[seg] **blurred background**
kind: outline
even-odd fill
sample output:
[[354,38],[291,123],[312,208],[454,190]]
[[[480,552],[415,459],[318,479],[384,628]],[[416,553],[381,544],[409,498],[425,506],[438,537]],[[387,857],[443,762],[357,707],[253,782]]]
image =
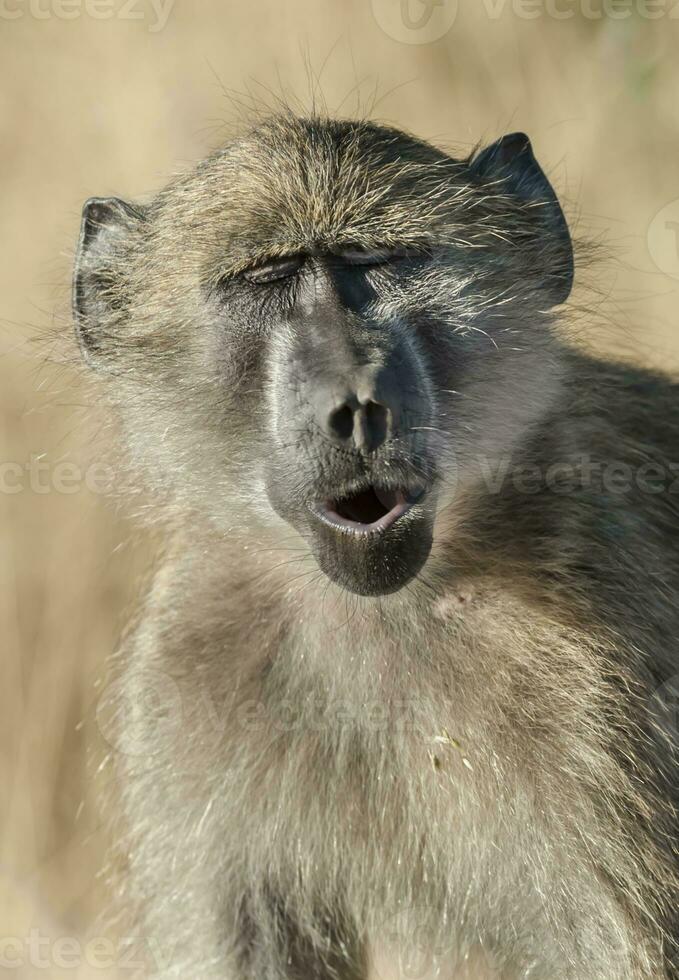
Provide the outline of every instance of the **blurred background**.
[[595,270],[578,269],[583,284],[573,316],[574,337],[596,349],[679,373],[679,58],[679,0],[247,0],[0,0],[0,791],[0,972],[22,977],[127,976],[136,951],[111,956],[97,917],[112,899],[106,876],[106,761],[106,733],[96,719],[108,658],[136,604],[153,547],[106,495],[110,437],[97,414],[97,396],[77,364],[68,330],[69,280],[82,203],[89,195],[147,196],[244,124],[249,107],[284,100],[303,109],[313,104],[339,115],[368,115],[398,125],[459,153],[517,128],[530,133],[537,155],[564,199],[577,233],[604,243],[606,257]]

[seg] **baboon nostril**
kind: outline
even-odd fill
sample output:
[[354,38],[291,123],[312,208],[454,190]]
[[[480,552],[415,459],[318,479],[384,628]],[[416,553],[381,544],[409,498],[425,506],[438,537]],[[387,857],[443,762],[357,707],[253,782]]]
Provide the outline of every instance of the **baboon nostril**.
[[351,438],[354,428],[354,413],[350,407],[346,404],[330,413],[329,419],[329,427],[332,434],[343,440],[347,440]]
[[363,401],[358,394],[350,393],[344,402],[339,405],[335,401],[332,408],[326,411],[324,429],[331,438],[347,447],[352,447],[364,453],[374,452],[392,435],[393,413],[390,404],[368,398]]

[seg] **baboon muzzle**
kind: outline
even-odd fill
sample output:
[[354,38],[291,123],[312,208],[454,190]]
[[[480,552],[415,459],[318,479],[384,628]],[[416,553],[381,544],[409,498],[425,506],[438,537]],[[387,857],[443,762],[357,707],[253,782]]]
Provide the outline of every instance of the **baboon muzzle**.
[[315,280],[315,290],[300,301],[274,354],[273,391],[278,447],[286,447],[286,466],[270,465],[268,494],[275,510],[308,538],[320,566],[328,576],[350,590],[365,595],[393,592],[412,578],[426,560],[431,544],[433,450],[427,439],[433,413],[431,386],[423,360],[403,324],[379,322],[339,301],[337,291]]
[[418,353],[407,341],[399,325],[377,321],[368,314],[372,293],[363,273],[344,268],[339,270],[331,266],[316,272],[300,287],[281,362],[279,357],[278,371],[290,378],[287,393],[278,393],[284,404],[278,405],[279,417],[291,420],[298,430],[306,429],[330,450],[339,449],[364,456],[374,454],[396,439],[406,445],[414,434],[414,427],[430,417],[431,407],[426,375]]

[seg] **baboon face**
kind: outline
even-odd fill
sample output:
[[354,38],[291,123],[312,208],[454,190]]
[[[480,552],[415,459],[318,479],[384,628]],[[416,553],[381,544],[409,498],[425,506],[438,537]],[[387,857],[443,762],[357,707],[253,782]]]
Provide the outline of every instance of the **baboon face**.
[[546,322],[550,308],[567,298],[573,274],[569,234],[556,198],[522,134],[512,135],[465,161],[454,160],[417,139],[376,125],[286,118],[271,119],[168,186],[148,207],[133,207],[115,199],[91,199],[85,206],[74,288],[76,326],[84,356],[105,376],[120,411],[133,457],[155,487],[168,491],[176,505],[206,511],[221,534],[234,527],[279,529],[281,540],[296,531],[327,576],[350,591],[371,596],[396,591],[419,573],[429,556],[433,537],[460,482],[472,480],[476,462],[507,452],[548,401],[555,379]]

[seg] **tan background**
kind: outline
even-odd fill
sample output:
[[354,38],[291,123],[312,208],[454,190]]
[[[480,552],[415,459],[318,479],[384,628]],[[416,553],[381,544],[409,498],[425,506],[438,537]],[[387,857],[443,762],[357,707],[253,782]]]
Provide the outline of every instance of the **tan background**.
[[[94,413],[96,397],[69,365],[65,341],[50,339],[67,315],[69,275],[82,201],[91,194],[144,195],[161,186],[168,174],[197,159],[230,131],[249,98],[271,102],[280,95],[308,106],[312,98],[343,114],[370,113],[444,144],[463,149],[511,130],[526,129],[583,234],[606,237],[612,257],[594,274],[575,321],[583,340],[672,370],[679,368],[679,317],[675,315],[679,262],[672,220],[679,220],[679,205],[652,221],[659,210],[679,197],[679,19],[679,0],[612,2],[553,0],[548,9],[579,12],[571,19],[556,19],[539,3],[495,0],[460,0],[456,21],[441,39],[428,43],[401,19],[400,0],[230,0],[176,0],[163,29],[146,0],[0,0],[0,647],[0,939],[19,939],[25,960],[30,927],[54,937],[87,938],[108,888],[95,877],[105,858],[99,782],[88,776],[86,746],[100,759],[107,747],[95,719],[107,655],[114,647],[139,585],[147,545],[106,500],[62,465],[74,462],[81,470],[106,456],[106,437]],[[12,976],[62,976],[54,962],[69,952],[52,944],[41,951],[50,966],[8,972]],[[450,13],[452,0],[442,0],[428,27]],[[409,0],[413,20],[428,14],[422,0]],[[64,976],[103,976],[84,967],[62,971]]]

